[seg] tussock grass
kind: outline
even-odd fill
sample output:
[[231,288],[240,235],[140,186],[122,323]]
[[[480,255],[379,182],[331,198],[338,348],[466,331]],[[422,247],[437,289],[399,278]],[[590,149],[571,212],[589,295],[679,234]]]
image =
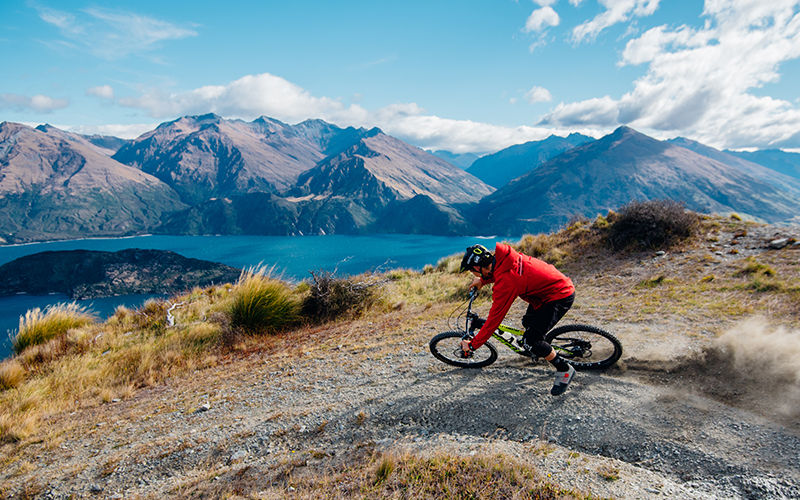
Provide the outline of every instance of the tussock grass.
[[30,310],[20,319],[18,331],[12,340],[12,347],[16,353],[20,353],[30,346],[39,345],[64,334],[70,329],[79,328],[94,323],[96,319],[87,309],[74,303],[59,304],[49,307],[44,310],[37,308]]
[[444,257],[440,259],[434,269],[431,269],[432,272],[435,268],[435,271],[443,273],[452,274],[458,274],[460,271],[461,260],[463,256],[463,252],[462,254],[456,254]]
[[162,301],[152,301],[135,310],[120,307],[109,320],[102,324],[84,322],[83,327],[71,322],[67,331],[43,343],[31,345],[12,358],[3,362],[0,373],[0,442],[15,442],[35,438],[41,420],[52,413],[129,397],[139,388],[161,383],[169,377],[217,363],[223,325],[208,321],[186,323],[173,328],[165,328],[163,318],[157,318],[158,311],[165,311],[167,304]]
[[[225,357],[237,353],[238,347],[230,342],[232,330],[248,333],[281,333],[301,324],[300,305],[302,296],[309,293],[310,287],[302,284],[295,288],[270,276],[263,268],[247,270],[234,284],[192,290],[189,294],[166,300],[150,300],[137,310],[119,307],[105,323],[99,323],[75,305],[45,311],[29,311],[23,323],[23,335],[39,331],[15,357],[0,364],[0,442],[17,442],[35,439],[41,421],[52,413],[105,403],[132,396],[139,388],[162,384],[166,379],[218,364]],[[167,326],[166,313],[173,304],[181,304],[171,311],[177,319],[175,326]],[[258,337],[252,336],[245,349],[258,348]],[[410,273],[404,272],[394,277],[399,282],[404,281]],[[358,303],[362,311],[372,303]]]
[[283,330],[298,323],[300,319],[300,304],[286,283],[271,277],[270,272],[263,267],[245,270],[231,291],[231,302],[227,309],[231,326],[252,334],[263,333],[272,333]]
[[593,496],[571,489],[563,488],[543,479],[536,470],[525,463],[502,455],[462,457],[445,454],[424,457],[408,453],[366,453],[355,451],[347,464],[328,472],[307,469],[305,461],[300,458],[286,462],[272,470],[252,469],[218,474],[219,481],[196,480],[179,486],[172,492],[178,496],[224,498],[230,495],[245,496],[256,495],[260,498],[284,498],[289,490],[292,498],[305,499],[396,498],[433,499],[451,498],[556,499],[589,499]]
[[566,252],[559,245],[564,243],[556,232],[552,234],[546,234],[526,235],[514,246],[516,250],[527,255],[543,260],[556,266],[560,266],[566,256]]
[[757,275],[759,274],[765,276],[776,276],[776,271],[770,266],[762,263],[753,257],[752,256],[745,259],[740,270],[735,273],[735,276]]
[[10,389],[18,386],[24,380],[25,374],[25,370],[21,363],[13,358],[0,363],[0,390]]

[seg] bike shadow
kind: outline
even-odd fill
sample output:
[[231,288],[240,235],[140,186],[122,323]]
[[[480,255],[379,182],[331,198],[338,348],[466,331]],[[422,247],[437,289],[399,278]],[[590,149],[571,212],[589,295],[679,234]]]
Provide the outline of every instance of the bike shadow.
[[391,404],[383,411],[376,408],[375,417],[385,425],[405,428],[410,432],[431,433],[465,434],[485,437],[499,435],[521,441],[546,438],[551,421],[569,413],[572,407],[593,384],[601,383],[601,374],[580,372],[566,393],[555,397],[550,394],[555,371],[547,365],[532,363],[528,360],[503,360],[488,367],[475,369],[447,368],[417,378],[414,383],[394,393]]

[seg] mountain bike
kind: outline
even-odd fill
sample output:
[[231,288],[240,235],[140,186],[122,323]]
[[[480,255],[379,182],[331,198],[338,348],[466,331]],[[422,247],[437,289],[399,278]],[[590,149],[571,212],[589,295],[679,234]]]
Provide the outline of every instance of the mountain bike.
[[[578,370],[600,370],[612,366],[622,356],[622,345],[614,335],[598,327],[580,324],[568,324],[553,329],[546,334],[545,339],[561,357]],[[430,340],[429,347],[433,356],[445,363],[455,366],[467,368],[478,368],[488,366],[497,360],[498,352],[492,343],[486,342],[467,357],[461,349],[461,340],[471,340],[486,321],[471,309],[478,292],[472,288],[466,309],[457,318],[457,322],[464,314],[465,318],[463,329],[439,333]],[[538,360],[537,356],[526,349],[522,342],[523,330],[501,324],[491,336],[519,355]]]

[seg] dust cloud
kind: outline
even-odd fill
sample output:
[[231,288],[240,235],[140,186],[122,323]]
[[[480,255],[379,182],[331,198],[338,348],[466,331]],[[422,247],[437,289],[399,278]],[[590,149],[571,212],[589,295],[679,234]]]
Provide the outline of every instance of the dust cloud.
[[785,417],[793,417],[800,416],[800,331],[772,325],[764,317],[752,317],[735,326],[716,339],[705,353],[706,367],[721,377],[725,377],[730,385],[729,391],[733,397],[738,393],[739,399],[748,400],[754,403],[761,403],[764,411],[768,412],[771,406],[773,411]]
[[[700,393],[729,405],[746,409],[782,423],[800,429],[800,330],[778,326],[763,317],[752,317],[737,324],[703,347],[697,346],[666,350],[683,355],[664,356],[663,346],[649,350],[645,348],[634,357],[628,358],[624,361],[627,368],[643,374],[648,374],[655,381],[669,385],[676,390]],[[676,338],[672,342],[683,345],[683,339]]]

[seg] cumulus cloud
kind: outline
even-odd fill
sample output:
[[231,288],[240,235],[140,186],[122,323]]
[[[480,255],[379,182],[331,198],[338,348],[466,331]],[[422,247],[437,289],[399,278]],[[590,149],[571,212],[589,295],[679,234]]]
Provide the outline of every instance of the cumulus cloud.
[[568,135],[571,131],[540,127],[521,126],[517,127],[506,127],[466,120],[456,120],[423,114],[410,115],[412,114],[396,115],[385,109],[376,113],[376,122],[381,129],[390,134],[406,141],[427,149],[447,150],[456,153],[479,152],[494,152],[509,146],[535,140],[541,140],[553,134]]
[[623,123],[662,136],[685,135],[717,147],[800,147],[800,110],[797,103],[771,97],[755,91],[780,80],[780,64],[800,57],[800,0],[776,0],[772,2],[756,2],[748,0],[707,0],[704,9],[705,25],[699,28],[658,26],[629,41],[619,61],[619,65],[647,65],[646,74],[634,82],[634,89],[617,99],[606,97],[559,105],[541,120],[543,125],[608,127]]
[[[575,27],[572,32],[573,39],[577,42],[594,39],[600,32],[616,24],[627,21],[633,17],[644,17],[652,15],[657,9],[659,4],[659,0],[599,0],[599,3],[603,6],[605,10],[592,19]],[[580,2],[575,2],[574,6]]]
[[122,58],[132,54],[147,52],[158,46],[160,42],[196,36],[197,32],[193,29],[179,26],[169,22],[129,12],[102,8],[89,8],[75,13],[67,12],[35,5],[40,18],[44,21],[57,27],[69,46],[81,48],[99,57],[110,60]]
[[542,102],[548,102],[552,100],[552,96],[548,89],[539,86],[535,86],[525,93],[525,96],[528,102],[532,104]]
[[556,26],[560,23],[560,18],[553,8],[548,5],[535,10],[531,13],[526,22],[524,29],[525,32],[538,32],[552,26]]
[[69,100],[54,98],[44,95],[38,94],[31,97],[18,94],[6,93],[0,95],[0,108],[8,108],[21,111],[27,111],[32,110],[37,112],[48,113],[56,110],[66,108],[69,104]]
[[[422,147],[449,150],[455,152],[481,152],[496,151],[510,145],[544,138],[554,133],[567,134],[574,130],[537,127],[505,127],[465,120],[454,120],[431,115],[415,103],[398,103],[371,111],[354,104],[347,104],[335,99],[315,96],[295,84],[275,75],[265,73],[245,76],[227,84],[202,87],[181,92],[165,93],[150,91],[136,97],[121,98],[117,101],[125,106],[143,109],[155,118],[171,118],[181,115],[191,115],[212,112],[231,118],[253,119],[263,114],[290,123],[294,123],[311,118],[320,118],[341,126],[371,127],[378,126],[387,133]],[[599,135],[586,128],[583,133]]]
[[121,98],[118,102],[124,106],[144,109],[154,118],[172,117],[176,115],[197,114],[212,112],[225,116],[249,119],[265,115],[289,122],[295,122],[311,117],[317,117],[332,121],[360,122],[364,120],[367,114],[364,109],[356,105],[345,106],[341,101],[325,97],[315,97],[304,89],[280,77],[267,73],[255,75],[248,75],[224,85],[210,85],[187,91],[171,93],[164,93],[157,90],[149,91],[138,97]]
[[103,86],[98,86],[87,89],[86,94],[92,96],[99,97],[103,99],[113,99],[114,95],[114,92],[112,87],[108,85],[101,85]]

